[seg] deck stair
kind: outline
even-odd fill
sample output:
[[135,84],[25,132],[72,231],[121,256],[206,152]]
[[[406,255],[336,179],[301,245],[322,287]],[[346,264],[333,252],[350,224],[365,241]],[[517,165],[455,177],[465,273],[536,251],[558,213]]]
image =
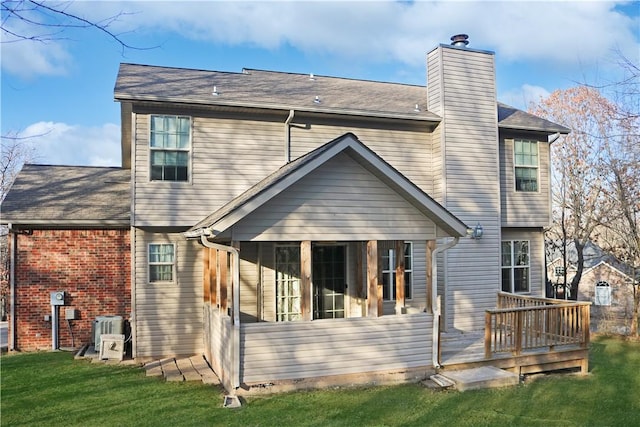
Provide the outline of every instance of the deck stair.
[[502,387],[512,386],[519,384],[519,375],[491,366],[484,366],[482,367],[453,371],[449,371],[431,376],[431,380],[444,387],[444,384],[450,384],[460,391],[476,389]]
[[192,357],[182,358],[168,358],[147,363],[144,367],[147,376],[157,376],[165,378],[166,381],[201,381],[206,384],[219,384],[219,379],[209,366],[203,357],[197,355]]

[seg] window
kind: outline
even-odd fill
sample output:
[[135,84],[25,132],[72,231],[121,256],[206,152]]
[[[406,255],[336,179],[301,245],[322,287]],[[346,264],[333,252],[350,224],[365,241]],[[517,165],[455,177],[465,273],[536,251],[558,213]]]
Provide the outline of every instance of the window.
[[190,118],[182,116],[163,116],[151,115],[150,142],[151,181],[189,181],[189,165],[190,127]]
[[175,244],[149,244],[148,248],[149,252],[148,262],[149,264],[149,282],[174,282],[175,258]]
[[300,247],[292,245],[290,246],[276,246],[275,253],[276,287],[276,321],[293,321],[302,319],[301,302],[301,291],[300,270],[301,266],[300,253]]
[[[395,269],[396,263],[396,255],[394,249],[390,249],[382,251],[382,271],[383,293],[383,300],[396,300],[396,287],[395,283],[396,273]],[[404,245],[405,269],[405,299],[412,299],[412,242],[405,242]]]
[[514,147],[515,181],[516,187],[516,191],[531,192],[538,192],[538,145],[536,141],[518,140],[514,140]]
[[609,283],[605,281],[598,281],[595,286],[595,297],[594,304],[601,306],[611,306],[611,287]]
[[502,241],[501,261],[502,269],[502,290],[506,292],[521,293],[530,291],[529,279],[530,271],[529,241]]
[[555,276],[558,277],[563,277],[565,271],[564,266],[556,266],[554,272],[555,270]]

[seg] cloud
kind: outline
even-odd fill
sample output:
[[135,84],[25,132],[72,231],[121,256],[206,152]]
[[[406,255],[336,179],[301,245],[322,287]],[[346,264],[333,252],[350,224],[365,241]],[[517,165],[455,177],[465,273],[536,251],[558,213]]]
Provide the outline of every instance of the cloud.
[[551,93],[543,87],[528,84],[524,84],[520,88],[514,89],[504,93],[499,94],[499,100],[511,106],[525,110],[533,103],[537,103],[543,99],[547,98]]
[[[461,1],[442,2],[428,1],[404,2],[374,1],[284,2],[203,1],[181,2],[114,1],[110,2],[73,2],[68,5],[68,11],[93,21],[108,24],[108,30],[134,45],[139,38],[169,31],[185,38],[229,46],[249,46],[267,49],[293,47],[308,55],[324,55],[371,63],[398,62],[413,66],[423,64],[426,51],[440,43],[448,43],[451,35],[462,32],[471,35],[470,47],[499,51],[502,60],[517,61],[543,61],[574,66],[578,62],[589,64],[608,55],[617,47],[624,49],[631,55],[637,55],[639,17],[622,14],[617,6],[629,3],[618,1],[579,2]],[[31,63],[16,54],[2,59],[9,71],[19,69],[13,61],[19,61],[35,73],[51,73],[64,67],[64,48],[55,42],[53,52],[42,48],[34,49],[36,62]],[[97,31],[85,28],[77,31]]]
[[41,164],[74,165],[89,166],[121,166],[120,143],[120,126],[109,123],[96,127],[89,127],[50,122],[38,122],[32,124],[16,136],[23,139],[35,149],[35,158],[31,161]]

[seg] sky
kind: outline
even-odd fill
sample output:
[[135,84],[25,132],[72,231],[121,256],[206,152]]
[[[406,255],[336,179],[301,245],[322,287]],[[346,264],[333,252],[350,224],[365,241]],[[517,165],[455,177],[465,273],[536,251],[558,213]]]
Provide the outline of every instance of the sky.
[[[351,1],[264,1],[256,2],[190,1],[48,1],[44,3],[92,22],[101,23],[129,47],[124,47],[109,35],[95,28],[68,28],[69,21],[38,10],[26,12],[28,20],[62,25],[53,29],[37,26],[8,14],[3,5],[19,2],[3,0],[2,29],[0,48],[1,80],[1,136],[16,137],[35,149],[32,163],[64,165],[120,166],[120,105],[114,101],[113,90],[120,62],[237,72],[247,68],[422,85],[426,84],[426,54],[440,44],[449,44],[452,34],[468,33],[471,48],[495,52],[498,100],[522,109],[554,92],[582,83],[601,85],[621,79],[618,51],[637,64],[640,60],[640,2],[618,1]],[[13,34],[36,36],[36,40],[17,40]]]

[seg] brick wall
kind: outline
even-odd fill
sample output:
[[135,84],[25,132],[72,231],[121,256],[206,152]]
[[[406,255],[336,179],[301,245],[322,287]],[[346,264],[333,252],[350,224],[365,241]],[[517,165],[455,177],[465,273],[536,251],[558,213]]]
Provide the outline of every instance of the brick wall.
[[[16,350],[27,351],[52,348],[52,322],[44,320],[46,315],[51,315],[50,294],[55,291],[66,291],[65,306],[60,307],[59,347],[78,347],[91,341],[92,323],[98,315],[120,315],[128,319],[131,309],[131,287],[130,234],[128,230],[33,230],[32,235],[21,234],[17,236],[16,274]],[[71,329],[65,318],[65,308],[75,308],[77,320],[70,320]]]

